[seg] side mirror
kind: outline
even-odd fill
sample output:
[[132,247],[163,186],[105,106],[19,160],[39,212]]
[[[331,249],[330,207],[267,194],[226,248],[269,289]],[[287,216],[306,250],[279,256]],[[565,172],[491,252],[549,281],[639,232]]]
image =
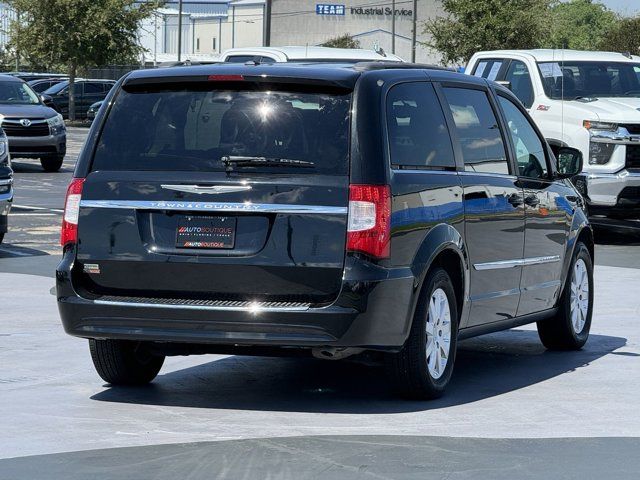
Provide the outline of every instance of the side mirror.
[[566,147],[562,147],[556,151],[558,178],[571,178],[582,172],[583,166],[583,157],[582,152],[574,148]]
[[53,108],[54,104],[52,97],[48,95],[41,94],[40,97],[41,100],[44,105],[49,107]]

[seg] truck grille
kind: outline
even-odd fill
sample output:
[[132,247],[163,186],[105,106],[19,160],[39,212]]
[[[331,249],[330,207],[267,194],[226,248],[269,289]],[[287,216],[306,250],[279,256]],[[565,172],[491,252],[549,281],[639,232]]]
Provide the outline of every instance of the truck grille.
[[633,135],[638,134],[640,134],[640,124],[620,124],[619,126],[627,129],[628,132]]
[[640,169],[640,145],[626,145],[626,169]]
[[4,119],[2,122],[2,127],[8,137],[36,137],[49,136],[50,134],[49,126],[45,119],[29,119],[30,123],[27,127],[21,123],[22,119],[18,120],[12,119]]

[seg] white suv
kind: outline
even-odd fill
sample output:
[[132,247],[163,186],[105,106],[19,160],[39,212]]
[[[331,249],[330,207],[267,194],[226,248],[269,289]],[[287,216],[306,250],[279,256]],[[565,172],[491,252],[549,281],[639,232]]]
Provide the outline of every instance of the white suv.
[[640,219],[640,58],[617,53],[563,50],[500,50],[475,53],[466,69],[466,73],[502,83],[508,86],[527,108],[552,147],[568,146],[579,149],[585,158],[583,175],[575,180],[577,187],[586,197],[591,215],[603,215],[628,219]]

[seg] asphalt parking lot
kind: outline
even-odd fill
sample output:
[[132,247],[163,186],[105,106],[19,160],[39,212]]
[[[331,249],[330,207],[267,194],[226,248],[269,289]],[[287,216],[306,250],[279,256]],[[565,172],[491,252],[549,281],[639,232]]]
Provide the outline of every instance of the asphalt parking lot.
[[104,384],[94,372],[85,341],[64,335],[51,289],[58,256],[58,236],[65,191],[87,130],[69,129],[69,153],[60,173],[45,174],[37,161],[15,161],[16,202],[9,220],[10,231],[0,249],[0,462],[0,479],[190,478],[636,478],[640,463],[640,330],[637,325],[640,314],[640,234],[600,234],[596,252],[596,295],[592,335],[584,350],[577,352],[546,352],[532,326],[463,341],[452,383],[445,397],[432,403],[399,401],[388,389],[382,370],[376,366],[312,360],[222,356],[169,357],[155,383],[145,388],[115,388]]

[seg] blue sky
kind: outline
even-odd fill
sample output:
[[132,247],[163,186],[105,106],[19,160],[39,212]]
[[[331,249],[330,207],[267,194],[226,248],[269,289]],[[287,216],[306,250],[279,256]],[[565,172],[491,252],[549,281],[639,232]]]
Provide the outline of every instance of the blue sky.
[[609,8],[622,14],[630,15],[640,13],[640,0],[599,0]]

